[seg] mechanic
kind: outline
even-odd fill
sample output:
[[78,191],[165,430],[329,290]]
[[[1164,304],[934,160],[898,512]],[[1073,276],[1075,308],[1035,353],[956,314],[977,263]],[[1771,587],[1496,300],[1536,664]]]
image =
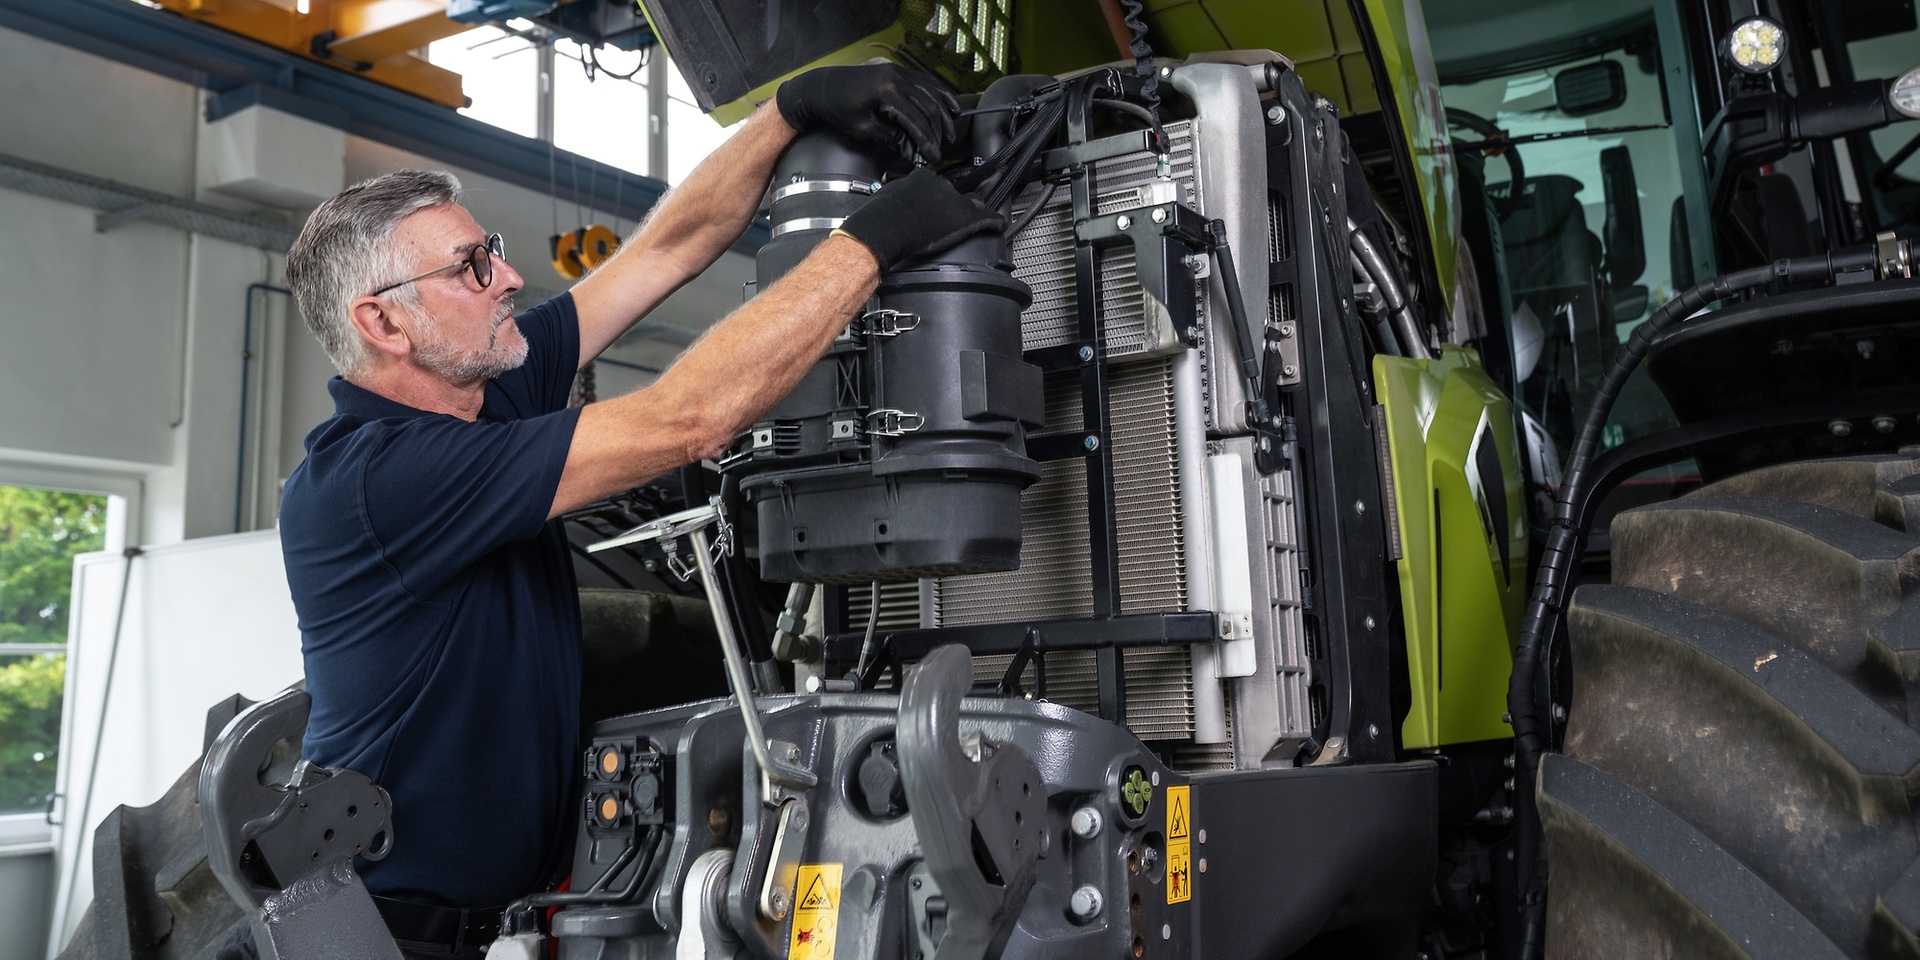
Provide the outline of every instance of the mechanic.
[[457,201],[458,182],[444,173],[400,172],[355,185],[317,208],[289,253],[285,272],[304,318],[342,374],[329,382],[337,413],[306,437],[307,457],[286,482],[280,524],[286,568],[302,631],[307,689],[314,700],[303,755],[319,764],[354,768],[393,796],[393,852],[362,875],[407,957],[479,956],[496,933],[501,907],[555,879],[569,850],[578,762],[579,604],[560,515],[692,462],[714,457],[798,382],[875,290],[889,266],[1000,225],[999,217],[925,169],[889,183],[785,277],[712,327],[652,384],[625,396],[573,409],[567,404],[575,373],[729,248],[751,222],[781,152],[797,133],[819,129],[936,161],[954,139],[959,105],[937,82],[896,65],[820,68],[793,79],[661,201],[614,257],[566,293],[514,316],[521,276],[503,259],[503,247]]

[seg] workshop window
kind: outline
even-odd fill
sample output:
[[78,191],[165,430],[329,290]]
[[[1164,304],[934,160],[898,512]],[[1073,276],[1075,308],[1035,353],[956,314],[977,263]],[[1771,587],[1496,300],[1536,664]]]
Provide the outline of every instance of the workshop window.
[[75,555],[105,549],[113,519],[108,496],[17,486],[0,486],[0,821],[15,820],[16,830],[0,829],[0,843],[25,839],[17,827],[44,827],[41,814],[55,785],[66,665],[70,593]]
[[[531,138],[538,138],[539,83],[538,56],[532,44],[517,32],[487,25],[434,43],[428,47],[428,62],[462,75],[464,93],[472,103],[458,112],[480,121]],[[521,24],[532,26],[527,21],[515,21],[508,25]]]

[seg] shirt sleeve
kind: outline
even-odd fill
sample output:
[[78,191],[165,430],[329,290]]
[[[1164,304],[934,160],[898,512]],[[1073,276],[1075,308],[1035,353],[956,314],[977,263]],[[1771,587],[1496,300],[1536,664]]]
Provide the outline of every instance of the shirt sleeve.
[[448,416],[424,417],[396,425],[366,460],[360,494],[370,532],[386,562],[398,572],[407,589],[419,596],[432,594],[436,585],[503,545],[536,536],[544,526],[559,483],[579,414],[578,408],[564,408],[558,412],[523,420],[470,422]]

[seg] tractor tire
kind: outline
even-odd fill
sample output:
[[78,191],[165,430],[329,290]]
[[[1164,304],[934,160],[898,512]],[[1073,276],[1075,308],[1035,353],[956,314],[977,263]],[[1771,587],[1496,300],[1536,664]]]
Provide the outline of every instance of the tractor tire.
[[1612,522],[1612,583],[1578,588],[1566,614],[1573,679],[1562,754],[1545,756],[1535,785],[1549,855],[1547,957],[1798,958],[1920,957],[1920,842],[1916,838],[1916,800],[1920,794],[1920,458],[1904,455],[1793,463],[1730,478],[1673,501],[1625,512]]

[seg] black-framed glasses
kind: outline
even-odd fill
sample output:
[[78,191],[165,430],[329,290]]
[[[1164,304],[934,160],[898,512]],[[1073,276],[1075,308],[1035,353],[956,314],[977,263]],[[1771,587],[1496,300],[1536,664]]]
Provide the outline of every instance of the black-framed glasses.
[[396,288],[447,272],[469,268],[482,289],[489,287],[493,276],[493,259],[497,257],[504,260],[504,242],[500,233],[492,233],[481,244],[476,244],[464,259],[417,276],[375,290],[368,296],[377,296]]

